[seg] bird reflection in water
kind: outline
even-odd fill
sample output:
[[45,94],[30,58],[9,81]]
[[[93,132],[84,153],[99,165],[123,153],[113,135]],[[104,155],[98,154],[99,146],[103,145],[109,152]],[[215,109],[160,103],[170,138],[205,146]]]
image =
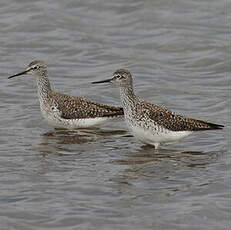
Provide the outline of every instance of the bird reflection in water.
[[139,150],[125,153],[123,159],[117,160],[117,163],[121,165],[127,165],[128,167],[124,172],[124,178],[135,178],[142,177],[157,176],[161,174],[166,176],[173,171],[181,170],[186,168],[190,169],[197,168],[204,168],[208,165],[216,161],[220,154],[219,152],[186,151],[173,149],[173,150],[166,149],[162,149],[154,150],[152,146],[144,145]]
[[206,164],[211,162],[212,159],[217,159],[217,152],[212,152],[192,151],[188,151],[172,149],[173,150],[167,149],[163,149],[155,150],[150,146],[146,145],[141,147],[138,151],[134,152],[129,152],[125,155],[128,157],[127,163],[131,162],[135,162],[139,164],[148,163],[151,161],[155,163],[161,162],[170,161],[180,164],[182,163],[188,167],[201,167]]
[[[125,169],[120,174],[120,175],[109,179],[117,184],[115,187],[120,193],[133,195],[135,197],[142,197],[148,200],[153,199],[153,203],[156,200],[165,200],[177,193],[182,192],[196,190],[200,191],[203,186],[203,188],[214,182],[204,172],[212,163],[216,162],[221,154],[220,152],[205,152],[197,151],[171,150],[161,149],[157,150],[153,150],[153,147],[148,146],[144,146],[136,151],[128,152],[124,153],[120,159],[112,162],[114,164],[124,165]],[[200,178],[200,183],[195,182],[195,177]]]
[[[61,155],[70,154],[81,154],[85,152],[91,152],[90,147],[86,144],[97,141],[104,138],[104,139],[112,135],[120,135],[126,133],[126,131],[122,130],[114,130],[107,131],[109,130],[103,130],[99,128],[83,129],[74,130],[60,129],[57,128],[53,131],[47,132],[41,135],[40,152],[42,155],[46,156],[47,154],[54,153]],[[78,145],[78,147],[75,146]]]

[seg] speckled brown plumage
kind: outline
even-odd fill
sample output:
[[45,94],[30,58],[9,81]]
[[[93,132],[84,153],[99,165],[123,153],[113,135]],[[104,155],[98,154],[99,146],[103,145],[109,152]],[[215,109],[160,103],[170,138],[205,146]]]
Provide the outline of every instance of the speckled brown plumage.
[[136,106],[135,110],[138,116],[146,116],[155,122],[159,125],[162,126],[167,129],[173,131],[201,131],[205,130],[222,129],[224,126],[200,120],[189,118],[179,115],[176,114],[170,110],[164,108],[154,104],[140,100]]
[[54,101],[50,104],[55,104],[58,110],[61,111],[61,117],[65,119],[81,119],[88,118],[107,117],[114,117],[123,115],[123,109],[120,107],[110,106],[102,104],[92,102],[86,99],[78,97],[76,97],[52,91],[51,100]]
[[25,71],[19,73],[9,77],[10,78],[25,74],[30,74],[35,76],[36,78],[41,111],[43,116],[48,122],[48,123],[57,127],[71,128],[86,128],[100,124],[101,124],[116,117],[120,117],[124,115],[123,108],[119,107],[105,105],[93,102],[89,100],[82,98],[56,92],[52,90],[48,77],[47,67],[43,61],[39,61],[35,60],[29,64]]
[[97,82],[93,82],[94,84],[99,83],[112,82],[120,87],[120,93],[121,101],[124,111],[125,119],[129,129],[133,134],[136,138],[147,144],[156,146],[154,148],[158,148],[160,144],[165,143],[173,143],[182,139],[186,137],[196,131],[221,129],[224,127],[221,125],[215,124],[200,120],[189,118],[176,114],[169,110],[154,104],[144,101],[140,99],[134,94],[133,87],[133,81],[131,73],[128,70],[120,69],[113,74],[113,78]]

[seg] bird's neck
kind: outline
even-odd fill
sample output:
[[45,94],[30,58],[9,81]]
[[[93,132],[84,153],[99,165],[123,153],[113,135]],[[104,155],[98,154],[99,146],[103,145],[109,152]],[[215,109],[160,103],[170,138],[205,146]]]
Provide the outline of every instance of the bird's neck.
[[52,90],[50,84],[48,77],[48,74],[46,70],[42,75],[37,77],[37,82],[38,92],[40,100],[42,99],[43,100],[48,99],[51,95]]
[[120,90],[121,102],[124,109],[124,111],[126,111],[130,110],[134,107],[136,102],[138,99],[134,93],[133,86],[131,85],[126,86],[128,85],[124,86],[120,86]]

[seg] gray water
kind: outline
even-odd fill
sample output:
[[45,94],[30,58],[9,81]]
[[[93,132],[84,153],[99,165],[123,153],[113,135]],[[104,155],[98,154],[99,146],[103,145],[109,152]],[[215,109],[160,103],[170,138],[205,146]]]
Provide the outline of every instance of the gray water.
[[[152,0],[140,1],[134,0],[120,1],[93,0],[87,1],[3,0],[0,4],[0,69],[1,73],[0,88],[1,103],[0,108],[0,226],[0,230],[77,229],[96,230],[197,229],[230,229],[231,219],[231,112],[230,105],[231,73],[231,0],[214,1],[210,0]],[[70,131],[66,130],[56,130],[48,125],[41,117],[35,81],[32,76],[22,76],[8,81],[7,77],[25,69],[26,65],[34,59],[42,59],[47,63],[51,82],[56,90],[73,95],[86,97],[97,102],[115,105],[120,105],[119,90],[111,85],[91,85],[90,82],[110,77],[117,68],[127,68],[133,73],[136,92],[140,97],[184,115],[225,125],[225,130],[198,133],[174,145],[166,146],[157,151],[143,145],[130,136],[123,121],[110,122],[95,129]]]

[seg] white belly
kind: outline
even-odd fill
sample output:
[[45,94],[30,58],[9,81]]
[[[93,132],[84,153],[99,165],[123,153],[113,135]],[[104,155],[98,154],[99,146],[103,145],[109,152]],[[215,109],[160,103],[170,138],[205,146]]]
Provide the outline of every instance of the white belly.
[[134,136],[135,137],[144,143],[148,144],[153,145],[157,148],[158,148],[160,144],[168,144],[176,142],[188,136],[194,132],[190,131],[172,131],[165,129],[160,130],[162,131],[144,130],[143,128],[135,126],[130,126],[130,129],[132,133]]
[[53,110],[52,113],[48,113],[48,112],[42,109],[41,108],[42,116],[47,120],[48,124],[49,124],[55,127],[67,128],[68,129],[83,128],[87,128],[99,125],[104,123],[112,119],[114,118],[102,117],[93,118],[79,119],[64,119],[60,117],[60,113],[58,110],[57,112]]
[[47,119],[49,124],[54,126],[57,127],[61,127],[70,129],[81,128],[87,128],[99,125],[104,123],[110,119],[102,118],[96,118],[78,119],[59,119],[58,121],[53,119],[49,119],[49,118]]

